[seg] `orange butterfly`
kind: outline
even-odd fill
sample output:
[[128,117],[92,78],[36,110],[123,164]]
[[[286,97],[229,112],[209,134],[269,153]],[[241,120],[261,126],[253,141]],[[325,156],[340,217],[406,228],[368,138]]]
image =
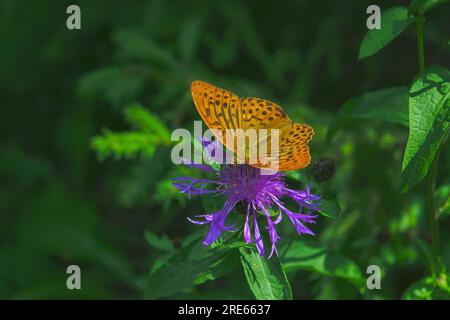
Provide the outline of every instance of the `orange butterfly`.
[[[194,102],[199,113],[203,120],[210,129],[217,130],[223,132],[228,129],[241,129],[245,130],[250,129],[279,129],[279,146],[277,154],[269,154],[269,156],[276,156],[278,170],[283,171],[301,169],[309,165],[311,158],[309,151],[308,142],[312,139],[314,132],[310,126],[293,122],[280,106],[267,100],[251,97],[240,98],[232,92],[218,88],[210,84],[203,81],[194,81],[191,85],[191,91]],[[231,151],[236,152],[236,144],[221,140],[221,142]],[[262,161],[258,161],[249,165],[259,168],[267,168],[267,164]],[[265,143],[260,140],[258,144]],[[266,144],[271,144],[267,140]]]

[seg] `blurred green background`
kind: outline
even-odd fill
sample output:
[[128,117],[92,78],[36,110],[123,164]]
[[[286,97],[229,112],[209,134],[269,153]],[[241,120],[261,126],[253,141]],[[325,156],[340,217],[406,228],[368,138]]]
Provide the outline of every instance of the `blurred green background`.
[[[313,160],[329,156],[336,162],[336,176],[322,185],[323,193],[337,198],[342,212],[334,219],[319,218],[314,230],[318,234],[308,242],[322,245],[349,258],[365,277],[367,265],[378,264],[382,270],[382,290],[362,292],[345,279],[307,270],[295,270],[288,273],[296,299],[398,299],[412,283],[428,275],[422,248],[430,241],[424,205],[424,185],[420,184],[407,194],[400,194],[400,170],[408,129],[399,125],[366,120],[352,120],[327,144],[326,132],[341,105],[350,98],[373,90],[396,86],[409,86],[418,69],[415,29],[409,29],[388,47],[369,59],[358,62],[358,49],[366,30],[366,8],[374,1],[162,1],[3,1],[0,7],[0,299],[66,298],[141,298],[147,275],[194,234],[202,235],[207,228],[190,225],[185,217],[203,212],[201,199],[181,196],[170,186],[170,179],[181,171],[169,162],[170,148],[162,145],[150,152],[118,161],[108,156],[100,162],[90,140],[105,128],[115,131],[129,130],[129,124],[124,119],[124,109],[132,103],[139,103],[147,108],[171,130],[182,127],[190,128],[199,117],[191,100],[189,86],[192,80],[201,79],[231,90],[242,96],[255,96],[269,99],[281,104],[294,119],[311,125],[317,131],[311,146]],[[240,268],[222,278],[189,288],[169,298],[214,299],[253,298]],[[449,63],[448,4],[439,9],[430,11],[425,24],[425,55],[427,65]],[[448,197],[450,155],[446,147],[441,156],[437,183],[442,202]],[[80,265],[82,272],[82,290],[66,290],[66,267],[71,264]],[[80,6],[82,29],[70,31],[66,27],[66,6],[75,3]],[[450,266],[449,219],[441,219],[441,255],[445,265]],[[409,1],[375,1],[382,9],[394,5],[408,5]]]

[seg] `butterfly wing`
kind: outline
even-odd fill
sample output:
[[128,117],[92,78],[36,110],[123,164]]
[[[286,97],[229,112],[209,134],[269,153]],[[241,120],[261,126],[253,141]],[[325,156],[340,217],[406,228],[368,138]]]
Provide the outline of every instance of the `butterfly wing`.
[[[265,141],[259,141],[259,144],[267,143],[268,156],[272,159],[278,158],[278,166],[280,171],[300,169],[309,165],[311,159],[309,151],[308,143],[312,138],[314,133],[312,128],[306,125],[295,123],[292,121],[280,106],[268,100],[250,97],[241,98],[242,114],[245,129],[251,128],[258,129],[279,129],[279,154],[271,154],[270,137],[270,133]],[[263,168],[268,166],[259,163],[252,166]]]
[[[311,158],[309,152],[308,143],[311,139],[313,135],[313,130],[311,127],[293,122],[284,111],[282,107],[268,100],[251,97],[239,98],[233,92],[218,88],[208,83],[201,81],[194,81],[191,86],[191,90],[194,102],[199,113],[203,120],[210,129],[220,130],[222,134],[221,142],[230,150],[236,154],[237,144],[235,139],[232,145],[224,140],[226,129],[268,129],[268,138],[258,141],[258,148],[265,144],[268,152],[268,157],[272,159],[277,158],[279,170],[282,171],[300,169],[306,167],[310,162]],[[271,129],[279,129],[279,154],[271,154],[271,138],[270,140]],[[267,168],[268,166],[262,159],[258,159],[257,163],[250,165],[260,168]],[[246,159],[248,159],[248,147],[246,153]]]
[[191,85],[191,92],[196,107],[203,120],[210,129],[216,129],[222,131],[229,129],[236,129],[240,127],[238,116],[239,112],[239,99],[233,92],[218,88],[208,83],[201,81],[194,81]]
[[313,129],[307,125],[296,123],[292,123],[292,124],[281,129],[280,136],[279,170],[281,171],[301,169],[306,167],[310,164],[311,158],[308,145],[314,134]]

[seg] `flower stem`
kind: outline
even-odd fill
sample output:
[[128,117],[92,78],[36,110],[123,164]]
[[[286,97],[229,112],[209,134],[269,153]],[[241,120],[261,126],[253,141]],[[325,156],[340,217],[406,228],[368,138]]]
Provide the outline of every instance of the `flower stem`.
[[417,14],[416,20],[416,24],[418,37],[418,52],[419,64],[420,72],[423,72],[425,69],[424,47],[423,44],[423,26],[424,18],[422,10],[419,10]]
[[432,246],[433,252],[436,258],[438,256],[439,246],[439,236],[438,213],[436,207],[434,194],[435,192],[435,183],[437,171],[437,167],[440,153],[440,148],[439,148],[431,165],[429,169],[427,180],[427,209],[428,213],[431,232],[432,242]]
[[[434,158],[430,166],[427,177],[427,197],[426,201],[432,240],[432,248],[433,254],[436,259],[438,258],[439,246],[439,236],[438,213],[436,207],[434,194],[435,192],[435,185],[437,170],[438,160],[439,162],[440,150],[442,148],[439,148],[436,153]],[[424,48],[423,41],[423,27],[424,19],[423,12],[421,9],[417,11],[416,21],[418,45],[418,55],[420,72],[424,72],[425,68]]]

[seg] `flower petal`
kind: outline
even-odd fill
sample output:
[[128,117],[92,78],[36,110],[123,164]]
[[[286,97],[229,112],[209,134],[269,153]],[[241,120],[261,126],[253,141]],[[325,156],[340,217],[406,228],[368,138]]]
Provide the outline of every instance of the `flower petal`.
[[255,210],[253,210],[254,226],[254,233],[257,250],[260,256],[264,256],[264,244],[260,234],[259,228],[257,222]]
[[[218,190],[212,190],[206,189],[205,184],[211,183],[213,184],[217,184],[217,181],[206,179],[201,179],[186,177],[178,177],[172,179],[172,185],[181,191],[181,193],[186,193],[189,195],[200,195],[212,193],[216,193]],[[200,186],[196,185],[200,184]]]
[[314,211],[319,211],[319,204],[312,202],[319,200],[320,196],[315,195],[311,194],[309,189],[307,186],[305,191],[295,190],[284,188],[285,191],[287,196],[288,196],[296,202],[299,206],[304,207],[310,209]]
[[262,208],[265,214],[268,225],[267,228],[269,231],[269,237],[272,245],[271,250],[271,252],[269,256],[269,260],[271,258],[274,252],[278,255],[276,244],[277,242],[280,238],[277,233],[274,222],[272,221],[268,212],[266,208],[264,207]]
[[236,202],[234,201],[227,200],[224,205],[222,209],[215,213],[211,215],[211,219],[210,224],[209,231],[203,242],[204,245],[209,245],[213,243],[216,239],[220,237],[222,231],[229,231],[233,230],[233,226],[225,226],[224,224],[227,217],[236,204]]
[[296,230],[299,235],[304,234],[306,234],[315,235],[313,231],[312,231],[303,224],[302,221],[308,223],[315,223],[312,219],[316,216],[307,215],[298,213],[295,213],[286,208],[280,201],[275,201],[275,202],[283,212],[287,215],[293,224]]
[[248,204],[247,209],[246,219],[244,227],[244,240],[248,243],[252,243],[252,239],[250,229],[249,222],[250,208],[250,204]]
[[198,218],[201,217],[205,219],[202,221],[194,220],[188,217],[187,216],[187,220],[194,224],[196,224],[201,225],[210,223],[212,220],[212,215],[208,214],[209,215],[200,215],[194,216]]

